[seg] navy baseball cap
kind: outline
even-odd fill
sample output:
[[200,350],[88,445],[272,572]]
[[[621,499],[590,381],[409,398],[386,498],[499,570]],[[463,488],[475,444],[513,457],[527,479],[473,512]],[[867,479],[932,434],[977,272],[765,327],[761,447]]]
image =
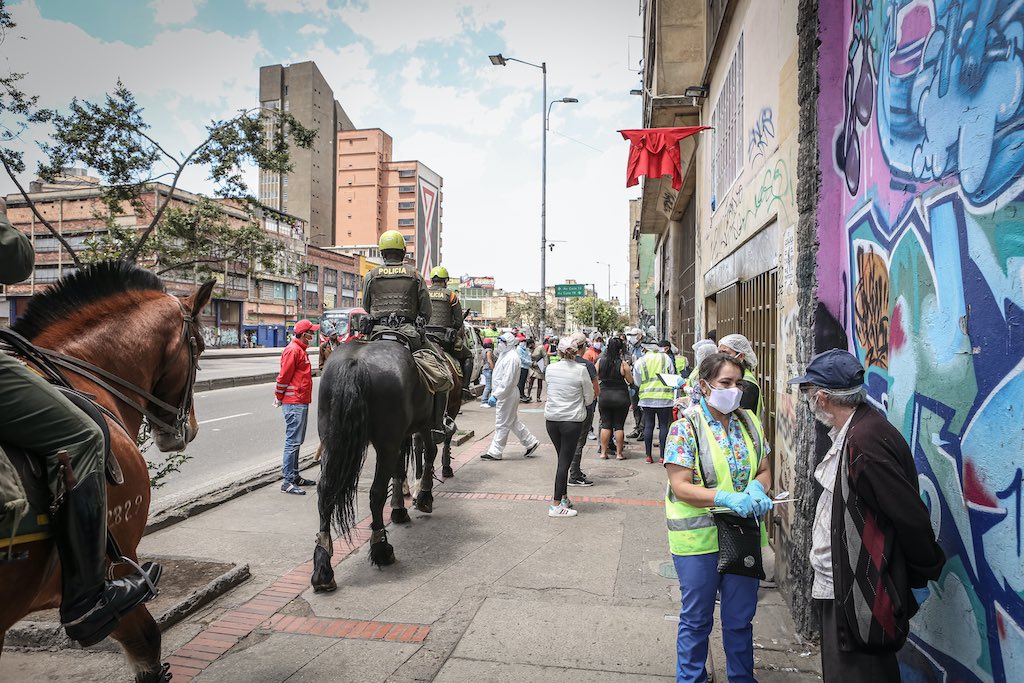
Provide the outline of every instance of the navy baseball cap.
[[847,351],[839,349],[832,349],[816,355],[811,360],[807,366],[804,375],[789,380],[787,384],[810,384],[829,389],[847,389],[857,387],[863,384],[865,370],[857,358]]

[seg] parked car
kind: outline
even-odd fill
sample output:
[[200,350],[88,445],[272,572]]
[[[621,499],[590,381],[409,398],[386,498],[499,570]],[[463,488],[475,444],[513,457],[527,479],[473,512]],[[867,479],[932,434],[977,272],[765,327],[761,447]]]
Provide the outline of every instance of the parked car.
[[482,339],[478,329],[474,327],[468,322],[464,322],[465,338],[466,347],[471,350],[473,358],[473,371],[470,384],[476,383],[480,376],[483,368],[484,360],[484,353]]
[[351,307],[353,308],[335,309],[330,309],[323,312],[322,321],[329,321],[335,325],[341,341],[346,341],[361,338],[361,334],[359,330],[362,317],[366,315],[366,311],[359,307]]

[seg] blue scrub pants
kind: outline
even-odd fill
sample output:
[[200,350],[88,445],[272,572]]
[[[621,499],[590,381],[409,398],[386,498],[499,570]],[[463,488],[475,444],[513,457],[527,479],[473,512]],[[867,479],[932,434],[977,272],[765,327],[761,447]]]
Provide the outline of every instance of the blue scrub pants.
[[759,582],[757,578],[718,573],[717,568],[718,552],[703,555],[685,556],[672,555],[681,590],[681,604],[677,643],[677,683],[706,683],[705,665],[713,622],[716,594],[721,593],[721,617],[723,641],[727,665],[727,675],[729,683],[756,683],[753,673],[754,663],[752,629],[752,620],[756,610]]

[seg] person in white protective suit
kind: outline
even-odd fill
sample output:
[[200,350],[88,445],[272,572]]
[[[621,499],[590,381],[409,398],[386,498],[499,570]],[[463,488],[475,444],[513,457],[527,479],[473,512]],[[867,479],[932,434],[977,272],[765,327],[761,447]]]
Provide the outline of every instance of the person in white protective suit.
[[499,345],[504,346],[506,351],[502,354],[493,371],[492,378],[492,392],[488,402],[492,407],[496,407],[495,416],[496,423],[493,439],[488,449],[480,458],[488,460],[500,460],[510,432],[514,434],[526,449],[524,457],[532,456],[539,445],[539,441],[518,418],[520,398],[517,386],[520,374],[520,361],[517,353],[513,352],[518,343],[512,333],[506,333],[499,338]]

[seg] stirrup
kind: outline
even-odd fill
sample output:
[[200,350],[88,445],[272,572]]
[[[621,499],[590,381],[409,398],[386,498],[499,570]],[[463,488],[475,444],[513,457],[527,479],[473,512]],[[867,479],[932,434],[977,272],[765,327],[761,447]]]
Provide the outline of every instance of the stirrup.
[[[107,572],[107,579],[112,581],[113,577],[111,575],[113,568],[116,564],[127,564],[135,569],[136,573],[140,575],[143,580],[146,584],[150,592],[150,597],[143,601],[146,603],[159,595],[159,590],[149,577],[148,571],[137,563],[126,556],[122,555],[117,561],[111,564]],[[152,563],[148,562],[144,566],[152,565]]]

